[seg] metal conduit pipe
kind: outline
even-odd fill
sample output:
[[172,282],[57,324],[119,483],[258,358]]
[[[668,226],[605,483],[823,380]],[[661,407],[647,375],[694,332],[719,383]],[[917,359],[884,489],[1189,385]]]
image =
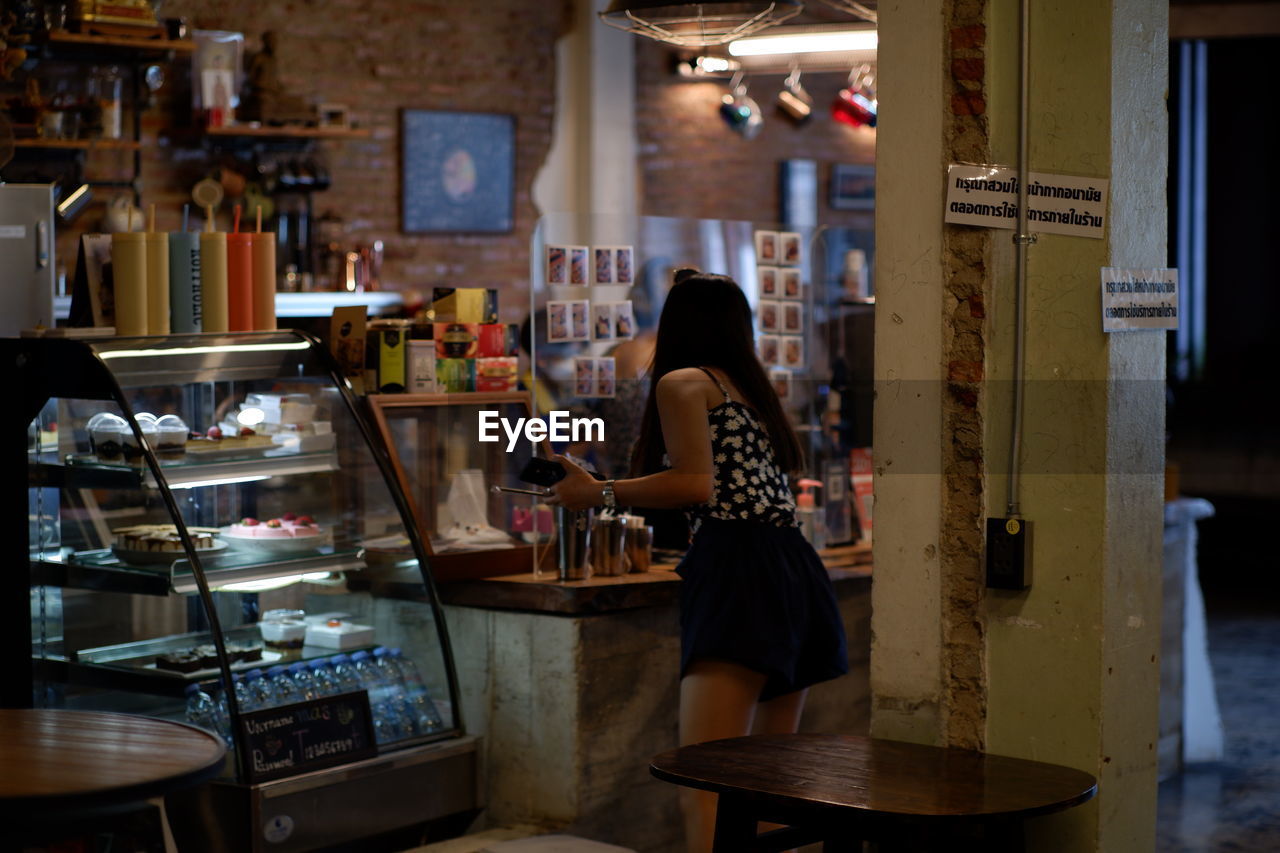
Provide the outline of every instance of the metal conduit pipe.
[[1029,92],[1029,10],[1030,0],[1020,0],[1018,154],[1017,172],[1018,184],[1018,207],[1017,226],[1013,238],[1015,249],[1015,323],[1013,410],[1009,457],[1007,493],[1007,517],[1020,516],[1019,507],[1020,454],[1023,423],[1026,295],[1028,248],[1037,238],[1028,232],[1027,215]]

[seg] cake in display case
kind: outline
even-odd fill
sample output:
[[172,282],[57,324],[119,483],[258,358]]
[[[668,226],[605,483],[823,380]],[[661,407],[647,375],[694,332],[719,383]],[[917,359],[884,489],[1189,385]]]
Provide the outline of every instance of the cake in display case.
[[[221,780],[169,805],[170,816],[184,849],[305,850],[386,832],[471,819],[477,807],[476,738],[465,736],[457,708],[458,687],[446,630],[411,505],[323,346],[294,331],[131,338],[2,340],[0,350],[16,384],[24,437],[11,427],[10,455],[27,466],[27,520],[5,522],[27,549],[29,573],[9,573],[4,630],[12,642],[18,675],[0,683],[4,705],[121,711],[187,722],[219,732],[232,748]],[[371,557],[394,541],[400,594],[389,598],[368,582]],[[274,814],[289,815],[289,834],[263,835]],[[374,795],[376,815],[356,815],[347,805]]]

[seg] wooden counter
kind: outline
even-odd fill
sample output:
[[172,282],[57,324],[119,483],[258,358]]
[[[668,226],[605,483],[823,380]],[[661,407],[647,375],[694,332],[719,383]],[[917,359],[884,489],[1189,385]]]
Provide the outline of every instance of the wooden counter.
[[[679,578],[674,571],[676,563],[654,565],[653,571],[613,577],[593,577],[585,580],[559,581],[552,572],[528,573],[479,579],[443,582],[438,585],[442,602],[451,605],[578,615],[584,615],[668,604],[675,601]],[[871,577],[871,545],[853,545],[819,551],[833,581]]]

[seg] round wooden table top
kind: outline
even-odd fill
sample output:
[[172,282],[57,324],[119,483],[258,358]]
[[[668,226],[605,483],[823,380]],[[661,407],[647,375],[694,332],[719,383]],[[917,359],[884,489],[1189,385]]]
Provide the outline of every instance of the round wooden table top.
[[44,709],[0,709],[0,810],[7,814],[31,818],[54,811],[75,813],[139,801],[201,783],[217,775],[223,766],[226,748],[220,737],[189,725],[127,714]]
[[752,736],[708,742],[665,752],[652,760],[651,771],[656,778],[682,785],[722,793],[746,794],[791,805],[851,809],[885,816],[968,818],[1031,816],[1066,809],[1090,799],[1096,792],[1096,780],[1088,773],[1052,764],[963,750],[844,735],[797,734]]

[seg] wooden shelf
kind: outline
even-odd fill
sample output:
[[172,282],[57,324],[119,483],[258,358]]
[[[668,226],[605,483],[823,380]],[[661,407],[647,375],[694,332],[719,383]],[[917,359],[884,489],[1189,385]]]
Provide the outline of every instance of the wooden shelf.
[[234,125],[209,129],[205,131],[210,136],[233,137],[254,137],[287,139],[291,138],[308,139],[365,139],[371,136],[370,130],[363,128],[334,128],[299,126],[284,126],[280,127],[244,125]]
[[64,31],[55,31],[48,34],[46,43],[56,45],[80,45],[92,47],[119,48],[190,53],[194,52],[195,44],[191,39],[174,40],[163,38],[155,38],[124,36],[104,36],[75,33]]
[[141,145],[138,141],[123,139],[20,139],[14,141],[15,148],[79,150],[115,150],[134,151],[140,149]]

